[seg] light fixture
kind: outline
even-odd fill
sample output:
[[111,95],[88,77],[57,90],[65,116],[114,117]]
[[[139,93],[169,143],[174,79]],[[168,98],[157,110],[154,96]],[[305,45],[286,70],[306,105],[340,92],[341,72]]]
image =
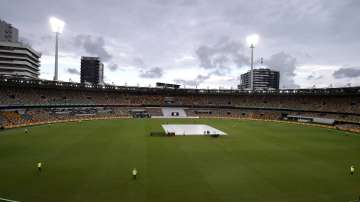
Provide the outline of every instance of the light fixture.
[[259,36],[256,34],[251,34],[253,35],[249,35],[246,39],[247,43],[248,43],[249,47],[255,47],[257,44],[259,40]]
[[52,31],[56,33],[62,33],[63,31],[64,25],[65,27],[65,22],[55,17],[51,17],[49,20],[51,27]]

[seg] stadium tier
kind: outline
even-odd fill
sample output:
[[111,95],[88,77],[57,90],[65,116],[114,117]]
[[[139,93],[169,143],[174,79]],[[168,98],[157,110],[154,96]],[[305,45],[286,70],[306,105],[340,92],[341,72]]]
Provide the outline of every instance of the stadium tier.
[[[273,91],[261,91],[251,92],[243,90],[220,90],[186,89],[152,88],[96,85],[36,80],[0,78],[0,125],[4,128],[31,123],[39,123],[60,120],[66,120],[86,118],[104,118],[136,116],[141,117],[162,116],[165,108],[181,108],[181,116],[204,117],[250,118],[279,120],[281,119],[292,120],[296,119],[305,122],[316,119],[326,124],[357,127],[360,121],[360,88],[302,89],[292,89]],[[180,114],[174,109],[174,113],[166,112],[172,115]]]

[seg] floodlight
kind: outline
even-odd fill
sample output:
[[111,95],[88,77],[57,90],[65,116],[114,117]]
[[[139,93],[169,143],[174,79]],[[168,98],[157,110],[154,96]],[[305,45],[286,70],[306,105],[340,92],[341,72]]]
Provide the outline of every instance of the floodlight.
[[248,43],[249,47],[255,47],[257,44],[259,40],[259,36],[256,34],[251,34],[253,35],[249,35],[246,39],[247,43]]
[[53,17],[52,16],[49,20],[51,27],[52,31],[58,33],[62,33],[63,29],[65,25],[65,22],[57,18]]
[[246,40],[248,44],[251,49],[251,60],[250,83],[250,88],[253,92],[254,88],[254,75],[253,71],[254,65],[254,49],[257,44],[259,40],[259,36],[257,34],[253,34],[246,37]]
[[57,18],[53,17],[52,16],[49,20],[51,27],[52,31],[56,33],[55,46],[55,66],[54,77],[54,81],[57,81],[58,79],[58,46],[59,36],[63,31],[64,25],[65,27],[65,22]]

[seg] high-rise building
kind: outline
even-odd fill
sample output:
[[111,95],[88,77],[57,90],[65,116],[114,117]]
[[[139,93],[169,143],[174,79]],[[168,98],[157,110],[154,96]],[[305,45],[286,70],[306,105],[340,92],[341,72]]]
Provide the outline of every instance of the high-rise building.
[[0,41],[13,42],[18,42],[18,29],[17,29],[10,24],[7,23],[7,22],[0,20]]
[[0,41],[0,76],[20,77],[23,78],[37,79],[39,75],[40,60],[41,54],[37,52],[30,47],[20,43],[16,43],[10,42]]
[[85,56],[81,57],[81,79],[80,77],[81,83],[83,83],[102,84],[103,84],[103,76],[104,66],[101,62],[99,57],[83,57]]
[[[279,89],[280,73],[277,71],[273,71],[267,68],[263,68],[261,69],[255,69],[253,70],[254,80],[254,90],[270,90]],[[241,84],[239,85],[239,89],[250,89],[251,87],[250,83],[251,81],[251,73],[249,70],[248,72],[241,75]]]
[[19,34],[18,29],[4,21],[0,20],[0,76],[17,77],[35,79],[37,79],[39,75],[40,60],[41,54],[33,49],[29,46],[21,43],[18,40]]

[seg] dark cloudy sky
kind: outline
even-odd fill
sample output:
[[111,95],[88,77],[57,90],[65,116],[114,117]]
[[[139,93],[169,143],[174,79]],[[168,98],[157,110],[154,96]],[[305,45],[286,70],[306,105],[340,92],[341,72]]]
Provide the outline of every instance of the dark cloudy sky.
[[360,0],[187,0],[31,0],[0,0],[0,18],[16,26],[20,31],[21,38],[42,53],[41,77],[50,80],[53,76],[54,35],[50,30],[48,19],[53,16],[63,19],[66,23],[65,32],[61,35],[59,79],[66,81],[70,78],[74,81],[79,81],[80,59],[81,55],[100,56],[105,64],[105,81],[109,83],[146,86],[153,85],[156,81],[173,82],[184,84],[188,87],[196,85],[205,88],[234,88],[239,82],[239,75],[249,70],[249,50],[245,42],[246,36],[253,33],[260,34],[260,41],[255,51],[256,62],[263,56],[265,65],[256,64],[257,68],[266,66],[281,71],[281,87],[289,88],[300,87],[318,87],[360,85]]

